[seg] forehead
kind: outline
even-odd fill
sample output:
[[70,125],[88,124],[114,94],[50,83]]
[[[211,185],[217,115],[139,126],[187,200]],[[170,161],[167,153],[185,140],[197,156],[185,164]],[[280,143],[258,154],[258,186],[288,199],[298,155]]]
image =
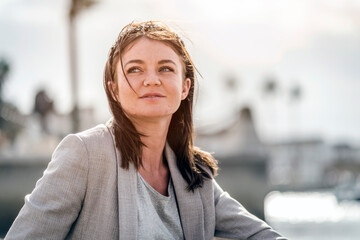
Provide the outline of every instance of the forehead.
[[164,59],[170,59],[174,61],[182,63],[182,61],[179,55],[170,44],[164,41],[150,39],[146,37],[142,37],[137,39],[126,47],[123,52],[122,57],[123,62],[126,62],[126,60],[135,59],[159,59],[157,60]]

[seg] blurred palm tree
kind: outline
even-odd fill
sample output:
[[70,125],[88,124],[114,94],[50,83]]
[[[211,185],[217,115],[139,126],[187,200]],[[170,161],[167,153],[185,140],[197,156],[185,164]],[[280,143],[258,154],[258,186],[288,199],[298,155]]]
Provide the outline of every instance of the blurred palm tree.
[[76,40],[76,27],[75,22],[78,15],[82,11],[87,9],[95,4],[97,2],[94,0],[71,0],[71,4],[68,17],[69,17],[68,27],[69,33],[68,32],[69,41],[69,45],[70,67],[70,76],[72,92],[72,102],[73,106],[72,115],[73,133],[79,131],[80,122],[79,113],[79,99],[78,90],[77,67],[77,63]]
[[[0,59],[0,103],[2,102],[2,88],[6,78],[10,70],[10,68],[9,64],[4,58]],[[0,104],[0,109],[1,109],[1,105]]]
[[0,130],[1,129],[3,125],[3,119],[1,116],[2,115],[3,101],[2,91],[3,85],[8,74],[10,70],[10,68],[9,64],[4,58],[0,59]]
[[25,119],[18,109],[15,105],[9,102],[4,101],[2,94],[3,86],[10,71],[10,65],[3,57],[0,61],[0,135],[10,140],[11,143],[13,144],[17,135],[21,130],[23,128]]

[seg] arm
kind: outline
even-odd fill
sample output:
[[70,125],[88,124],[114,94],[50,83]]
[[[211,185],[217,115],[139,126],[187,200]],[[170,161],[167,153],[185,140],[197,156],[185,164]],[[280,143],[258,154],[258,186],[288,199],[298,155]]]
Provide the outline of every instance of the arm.
[[230,197],[228,193],[223,191],[219,185],[213,179],[214,192],[214,196],[216,217],[215,236],[225,238],[239,239],[266,240],[286,240],[286,238],[282,237],[276,232],[268,225],[264,222],[248,212],[241,204],[234,199]]
[[25,196],[25,203],[4,239],[64,239],[68,233],[73,223],[76,219],[80,211],[85,194],[87,182],[87,170],[88,172],[87,152],[83,142],[77,135],[69,135],[61,142],[53,154],[52,159],[44,173],[43,177],[37,182],[35,188],[30,195]]

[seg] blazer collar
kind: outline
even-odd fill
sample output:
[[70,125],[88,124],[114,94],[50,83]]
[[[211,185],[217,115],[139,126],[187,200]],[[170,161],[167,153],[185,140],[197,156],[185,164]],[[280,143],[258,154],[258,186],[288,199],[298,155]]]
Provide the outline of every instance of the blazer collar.
[[135,168],[131,163],[128,170],[121,168],[121,155],[119,151],[116,147],[115,137],[113,131],[113,124],[111,118],[106,124],[113,139],[114,148],[115,148],[117,176],[118,206],[119,232],[119,239],[128,239],[133,240],[137,239],[137,228],[138,224],[137,213],[137,177]]
[[165,148],[165,153],[168,163],[172,180],[173,182],[179,209],[182,226],[184,231],[185,239],[204,239],[204,217],[203,206],[200,194],[198,187],[194,192],[186,190],[188,184],[182,176],[177,166],[176,161],[176,156],[170,147],[167,142]]
[[136,171],[132,164],[131,164],[128,171],[122,168],[118,164],[118,194],[119,228],[119,239],[137,239],[137,228],[138,224],[137,211],[137,178]]

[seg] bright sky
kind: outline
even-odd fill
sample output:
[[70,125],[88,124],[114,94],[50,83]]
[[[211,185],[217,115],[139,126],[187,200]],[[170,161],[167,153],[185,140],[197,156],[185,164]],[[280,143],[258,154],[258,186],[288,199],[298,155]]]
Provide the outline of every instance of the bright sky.
[[[261,136],[265,139],[280,138],[298,135],[305,136],[319,136],[332,141],[355,141],[360,144],[360,94],[360,0],[257,0],[247,1],[233,0],[211,1],[189,0],[157,0],[153,1],[139,0],[130,1],[104,0],[79,16],[77,24],[78,35],[79,74],[81,106],[93,106],[96,110],[98,121],[104,121],[109,115],[105,96],[102,85],[102,75],[107,53],[118,33],[123,26],[133,20],[161,19],[179,28],[193,41],[187,44],[202,75],[199,99],[197,104],[196,121],[197,125],[220,123],[231,117],[231,111],[248,103],[253,108],[255,120]],[[5,99],[17,105],[22,112],[29,113],[32,109],[36,90],[42,86],[48,90],[59,111],[66,112],[70,110],[70,91],[67,34],[67,11],[68,1],[50,0],[2,0],[0,4],[0,57],[6,58],[11,64],[11,71],[4,89]],[[278,81],[279,93],[272,98],[265,98],[261,92],[261,84],[266,76],[272,76]],[[299,84],[304,92],[300,101],[293,103],[289,100],[289,89]],[[235,76],[238,87],[232,91],[227,90],[225,82],[226,76]]]

